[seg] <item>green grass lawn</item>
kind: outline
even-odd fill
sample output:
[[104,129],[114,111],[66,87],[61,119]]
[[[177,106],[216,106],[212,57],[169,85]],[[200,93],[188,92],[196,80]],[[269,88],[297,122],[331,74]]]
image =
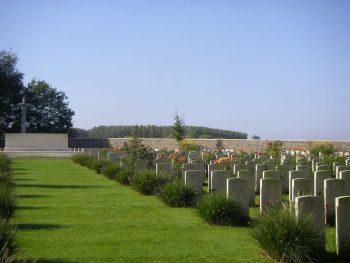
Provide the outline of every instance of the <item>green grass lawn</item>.
[[15,159],[13,164],[16,182],[17,203],[18,207],[14,221],[18,225],[17,238],[21,257],[29,261],[37,259],[37,262],[272,262],[267,257],[263,256],[249,235],[249,229],[242,227],[226,227],[212,226],[203,222],[196,213],[196,209],[182,208],[170,208],[161,202],[156,196],[144,196],[136,192],[130,187],[123,186],[116,182],[107,179],[86,168],[75,164],[70,160],[45,159],[39,160],[29,160]]

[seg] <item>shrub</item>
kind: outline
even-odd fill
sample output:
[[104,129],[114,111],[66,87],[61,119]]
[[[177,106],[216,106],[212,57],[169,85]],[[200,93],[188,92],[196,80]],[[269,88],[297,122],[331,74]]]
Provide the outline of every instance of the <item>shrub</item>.
[[179,181],[174,181],[176,182],[171,182],[166,184],[162,189],[160,193],[160,196],[163,201],[168,205],[172,207],[189,207],[194,205],[196,197],[196,194],[194,189],[184,185],[184,184]]
[[132,178],[131,183],[134,188],[138,191],[145,195],[159,194],[161,187],[165,185],[169,180],[167,177],[161,176],[157,176],[154,170],[144,170],[139,172],[134,176]]
[[202,199],[198,207],[199,214],[204,220],[210,224],[223,225],[230,225],[234,226],[239,225],[246,225],[249,219],[243,212],[240,205],[236,201],[232,199],[228,199],[223,195],[216,195],[214,196],[208,196]]
[[320,152],[325,155],[331,155],[333,154],[335,150],[334,145],[330,144],[332,143],[324,142],[315,142],[313,145],[311,150],[309,151],[316,156],[320,156],[319,155]]
[[133,175],[133,171],[131,169],[125,168],[121,168],[118,172],[116,176],[116,178],[118,182],[124,185],[129,185],[132,177]]
[[90,166],[90,170],[91,169],[95,170],[98,174],[102,173],[105,168],[111,164],[108,160],[102,159],[103,160],[94,159]]
[[133,137],[130,141],[124,143],[123,147],[121,149],[124,154],[123,162],[131,169],[134,169],[137,160],[147,160],[150,165],[154,159],[154,154],[152,148],[143,144],[141,139],[137,137]]
[[114,179],[116,178],[119,171],[120,171],[120,167],[118,165],[114,164],[110,164],[112,163],[109,164],[103,168],[102,174],[108,178],[110,179]]
[[0,174],[9,173],[11,170],[11,162],[9,158],[5,154],[1,153],[0,154]]
[[72,160],[76,163],[77,163],[83,166],[90,167],[94,160],[94,158],[93,157],[86,154],[77,154],[72,157]]
[[[16,252],[15,235],[15,227],[11,225],[4,219],[0,221],[0,241],[1,257],[2,260],[4,256],[12,255]],[[5,261],[0,261],[3,262]]]
[[322,255],[322,248],[320,244],[320,232],[312,223],[311,219],[308,217],[297,219],[293,210],[287,204],[279,207],[270,208],[266,214],[258,216],[254,223],[251,234],[258,244],[265,252],[278,261],[285,262],[316,262]]
[[15,209],[15,198],[12,185],[10,185],[6,183],[0,183],[0,218],[3,219],[8,219],[13,216]]

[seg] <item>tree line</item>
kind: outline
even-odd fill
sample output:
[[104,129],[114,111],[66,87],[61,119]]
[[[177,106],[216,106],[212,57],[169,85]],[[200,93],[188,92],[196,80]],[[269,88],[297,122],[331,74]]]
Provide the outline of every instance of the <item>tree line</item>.
[[[171,138],[172,126],[141,125],[119,125],[117,126],[100,126],[94,127],[90,129],[76,129],[77,137],[102,138],[113,138],[132,137],[134,136],[144,138]],[[185,126],[185,138],[192,138],[213,139],[217,138],[224,139],[247,139],[247,133],[205,127],[191,126]]]

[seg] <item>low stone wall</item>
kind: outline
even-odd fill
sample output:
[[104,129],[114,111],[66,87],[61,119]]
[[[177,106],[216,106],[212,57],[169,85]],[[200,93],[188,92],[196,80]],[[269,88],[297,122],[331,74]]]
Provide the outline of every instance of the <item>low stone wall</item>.
[[[123,146],[124,142],[127,142],[131,138],[115,138],[101,139],[79,138],[69,138],[69,148],[106,148],[111,147],[119,149]],[[232,149],[235,151],[243,150],[241,151],[260,151],[266,148],[266,146],[269,141],[265,140],[239,139],[223,139],[223,144],[225,149]],[[155,149],[168,148],[173,149],[177,148],[177,143],[174,139],[162,138],[143,138],[143,143],[148,146],[150,146]],[[306,150],[310,150],[312,146],[315,141],[295,140],[283,140],[283,148],[289,148],[302,147]],[[328,142],[333,144],[337,150],[342,151],[350,151],[350,141],[317,141],[320,142]],[[217,139],[190,139],[195,143],[204,147],[214,148],[217,141]]]

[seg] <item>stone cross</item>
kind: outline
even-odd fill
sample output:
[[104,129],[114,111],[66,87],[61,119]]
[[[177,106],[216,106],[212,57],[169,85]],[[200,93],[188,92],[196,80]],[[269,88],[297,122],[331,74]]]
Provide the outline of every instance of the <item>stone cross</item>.
[[26,133],[26,108],[28,104],[26,103],[25,98],[26,97],[23,97],[22,101],[23,102],[19,104],[22,108],[22,114],[21,129],[21,133]]

